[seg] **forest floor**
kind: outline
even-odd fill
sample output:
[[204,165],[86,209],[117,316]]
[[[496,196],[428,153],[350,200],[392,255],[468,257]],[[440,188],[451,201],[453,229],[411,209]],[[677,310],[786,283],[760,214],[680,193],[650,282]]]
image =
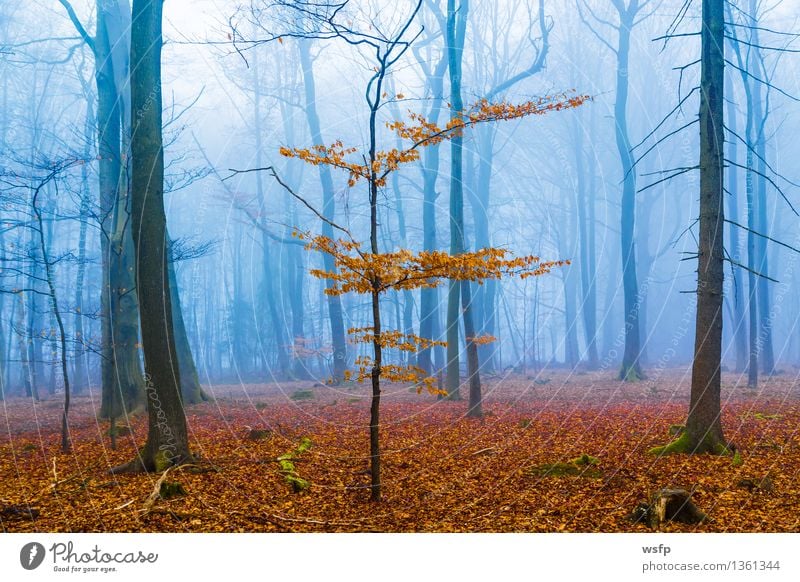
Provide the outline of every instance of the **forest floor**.
[[[726,437],[741,453],[740,466],[729,457],[675,455],[656,459],[647,450],[670,441],[670,425],[683,423],[687,411],[689,375],[686,371],[663,372],[654,380],[622,385],[605,374],[546,371],[536,375],[485,379],[485,419],[465,419],[466,402],[439,401],[405,386],[388,386],[382,404],[383,502],[368,502],[368,438],[369,390],[367,386],[331,387],[302,382],[264,385],[216,386],[207,389],[216,399],[187,409],[193,451],[201,460],[194,466],[172,469],[164,480],[181,484],[186,494],[164,500],[152,494],[159,475],[109,475],[108,469],[129,460],[146,438],[146,414],[130,419],[130,434],[118,437],[118,448],[111,451],[107,423],[94,416],[100,394],[76,396],[70,419],[73,452],[60,453],[60,398],[56,395],[37,403],[14,397],[0,404],[0,529],[4,531],[91,532],[383,531],[390,532],[596,532],[649,531],[629,518],[637,503],[663,487],[684,487],[710,519],[701,525],[666,524],[665,531],[762,532],[800,532],[800,386],[794,373],[764,379],[759,391],[749,391],[734,374],[723,376],[723,424]],[[313,445],[294,460],[295,473],[311,486],[296,494],[281,472],[278,457],[295,449],[305,436]],[[585,453],[599,461],[574,475],[552,476],[541,469],[543,464],[569,461]]]

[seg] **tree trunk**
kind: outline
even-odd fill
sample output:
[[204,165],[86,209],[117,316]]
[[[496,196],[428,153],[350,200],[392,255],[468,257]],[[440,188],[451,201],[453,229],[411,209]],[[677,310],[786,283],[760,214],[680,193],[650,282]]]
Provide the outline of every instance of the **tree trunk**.
[[584,327],[587,367],[592,370],[597,368],[599,360],[598,356],[597,343],[596,268],[594,225],[595,219],[595,194],[593,188],[589,188],[587,193],[585,158],[585,152],[583,146],[584,133],[576,120],[573,124],[576,143],[575,149],[577,188],[577,209],[580,265],[576,266],[580,269],[581,297],[581,311]]
[[[459,119],[463,113],[463,104],[461,86],[461,67],[469,4],[468,0],[462,0],[456,10],[455,0],[447,0],[447,47],[451,93],[451,119]],[[459,135],[451,138],[450,223],[450,255],[457,255],[465,252],[463,198],[463,137]],[[457,399],[460,382],[458,331],[459,299],[463,289],[458,281],[450,281],[448,297],[447,322],[447,392],[450,398]],[[472,340],[474,336],[469,337],[465,335],[468,357],[468,375],[472,381],[479,381],[477,347]],[[462,302],[464,314],[472,309],[471,305]],[[470,357],[469,352],[472,348],[477,351],[475,357]]]
[[[737,373],[743,371],[747,368],[747,335],[744,320],[743,270],[735,264],[731,266],[733,296],[732,300],[733,324],[733,341],[735,348],[735,364]],[[728,190],[730,194],[728,198],[727,214],[732,222],[739,222],[738,209],[738,168],[731,163],[728,168]],[[740,251],[739,233],[738,228],[732,226],[729,230],[729,253],[733,262],[741,264],[743,260]],[[728,155],[733,162],[737,163],[738,137],[732,135],[728,142],[729,146]],[[730,132],[735,134],[737,130],[736,117],[736,108],[728,107],[727,124]],[[732,84],[730,77],[726,77],[726,90],[729,94],[729,98],[733,98]]]
[[623,187],[621,203],[621,240],[625,325],[625,344],[619,380],[636,381],[644,377],[640,365],[641,342],[640,337],[639,306],[639,293],[636,266],[635,230],[636,198],[636,178],[627,124],[628,73],[629,62],[630,36],[635,13],[620,12],[619,34],[617,52],[616,93],[614,113],[615,117],[615,135],[618,152],[621,161],[623,177]]
[[[423,251],[437,251],[436,202],[438,195],[436,188],[440,162],[440,144],[434,144],[425,148],[422,167],[423,181]],[[439,310],[439,289],[435,288],[422,288],[420,292],[420,337],[437,341],[441,340],[441,324]],[[443,57],[429,81],[432,103],[428,120],[437,125],[443,105],[443,81],[447,59]],[[432,348],[424,348],[418,355],[418,366],[424,370],[426,374],[432,375],[435,370],[440,373],[442,366],[442,348],[437,346]]]
[[180,371],[181,389],[181,395],[184,404],[194,404],[209,400],[202,389],[194,359],[191,349],[182,310],[177,277],[174,261],[169,260],[168,274],[174,326],[174,334]]
[[132,11],[131,52],[131,79],[133,122],[132,147],[132,221],[137,273],[137,290],[139,298],[148,405],[148,438],[137,459],[117,470],[161,471],[172,465],[184,462],[190,458],[186,420],[181,396],[180,369],[175,340],[169,280],[166,217],[164,210],[163,184],[162,97],[161,90],[162,4],[161,0],[134,0]]
[[700,107],[699,113],[700,133],[700,213],[699,224],[697,308],[694,358],[689,411],[685,434],[687,438],[686,452],[709,452],[718,454],[727,451],[721,423],[720,383],[723,313],[723,239],[724,227],[723,190],[724,133],[723,128],[724,89],[724,0],[703,0],[702,7]]
[[[336,384],[342,381],[347,364],[346,343],[344,321],[340,296],[326,295],[331,332],[333,355],[333,380]],[[325,144],[321,131],[320,122],[316,106],[316,92],[313,69],[310,53],[309,41],[300,41],[299,46],[305,93],[305,110],[310,133],[314,145],[321,145]],[[328,220],[334,220],[335,214],[335,204],[334,187],[330,169],[327,165],[321,163],[318,167],[323,196],[323,216]],[[336,272],[335,259],[326,252],[323,256],[324,269],[329,272]],[[322,235],[333,239],[333,227],[323,220],[322,227]],[[326,278],[326,286],[330,287],[334,282]]]

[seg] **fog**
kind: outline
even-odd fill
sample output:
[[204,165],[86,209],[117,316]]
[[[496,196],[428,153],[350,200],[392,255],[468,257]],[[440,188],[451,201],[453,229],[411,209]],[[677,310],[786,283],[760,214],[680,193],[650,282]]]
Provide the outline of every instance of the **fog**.
[[[590,96],[581,106],[466,128],[463,138],[464,236],[467,251],[489,246],[571,263],[534,278],[511,277],[470,285],[476,333],[497,339],[479,347],[481,374],[545,378],[547,370],[599,371],[624,380],[656,379],[667,370],[688,370],[694,354],[699,196],[698,84],[700,72],[699,3],[665,0],[473,0],[468,10],[460,87],[466,109],[479,102],[522,103],[547,95]],[[358,148],[356,161],[369,145],[369,107],[364,95],[376,61],[371,47],[312,31],[266,2],[168,0],[164,3],[163,100],[166,209],[180,316],[199,383],[210,393],[219,385],[300,379],[324,383],[336,375],[330,300],[312,269],[329,270],[321,253],[305,248],[294,232],[324,233],[320,212],[364,242],[370,238],[370,205],[365,182],[348,185],[348,172],[331,166],[333,204],[324,202],[325,177],[318,166],[281,155],[279,149],[316,146],[308,89],[312,79],[322,143]],[[95,71],[97,20],[95,1],[0,2],[0,172],[2,268],[0,272],[0,373],[3,395],[55,394],[64,389],[63,357],[75,391],[101,387],[109,312],[102,294],[126,301],[134,296],[125,285],[111,292],[103,274],[103,254],[127,220],[124,195],[113,220],[104,214],[101,190],[102,131]],[[727,32],[725,214],[725,267],[723,365],[744,385],[754,351],[761,374],[793,373],[800,360],[798,247],[800,88],[798,1],[732,1]],[[447,1],[426,0],[409,26],[407,50],[388,70],[376,137],[381,151],[401,147],[387,123],[432,115],[440,101],[439,125],[449,118],[450,93],[444,24]],[[402,164],[379,191],[377,215],[380,251],[427,249],[424,211],[432,203],[436,250],[450,249],[451,142],[424,148],[419,160]],[[449,296],[446,282],[435,290],[433,309],[423,308],[422,290],[388,291],[380,297],[384,328],[444,340]],[[352,0],[344,10],[350,27],[376,35],[394,34],[417,3]],[[371,326],[369,297],[349,292],[340,296],[344,330]],[[620,50],[623,26],[616,5],[626,5],[631,16],[629,48]],[[349,340],[343,357],[348,368],[369,349]],[[422,368],[434,376],[445,367],[444,353],[435,353]],[[415,363],[420,355],[389,350],[388,362]],[[126,349],[140,353],[135,311]],[[62,353],[53,297],[63,320],[66,352]],[[632,346],[631,327],[637,327],[641,341]],[[434,148],[440,159],[435,170],[429,154]],[[245,171],[273,166],[280,182],[268,171]],[[436,196],[426,198],[426,175]],[[627,344],[635,360],[623,362]],[[81,23],[94,51],[75,25]],[[123,14],[128,2],[113,2]],[[431,332],[419,330],[427,317]]]

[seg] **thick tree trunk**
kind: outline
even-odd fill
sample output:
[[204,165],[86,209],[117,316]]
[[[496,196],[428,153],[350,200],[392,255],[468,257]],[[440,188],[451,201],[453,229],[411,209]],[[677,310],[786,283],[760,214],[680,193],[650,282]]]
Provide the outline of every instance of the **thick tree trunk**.
[[723,0],[703,0],[702,8],[700,110],[700,213],[699,224],[697,308],[694,358],[689,412],[686,426],[687,452],[709,452],[718,454],[727,450],[721,423],[720,383],[723,313],[723,241],[724,227],[723,190],[723,161],[724,137],[723,124],[724,90],[724,19]]
[[97,15],[97,31],[94,39],[95,79],[98,95],[97,119],[99,166],[99,191],[101,222],[102,290],[101,296],[102,340],[101,378],[102,382],[101,417],[113,417],[138,409],[144,402],[144,384],[138,347],[139,335],[138,306],[134,290],[136,285],[132,238],[127,206],[129,184],[126,165],[130,126],[130,98],[127,86],[128,68],[128,27],[130,23],[127,2],[113,2],[98,0],[96,7]]
[[137,289],[139,297],[148,407],[148,438],[137,459],[117,470],[161,471],[174,464],[185,462],[190,456],[186,420],[181,396],[180,369],[175,339],[168,270],[168,253],[163,191],[162,95],[161,90],[162,0],[134,0],[132,11],[131,54],[131,77],[133,124],[132,143],[132,222],[137,272]]
[[144,379],[141,368],[139,342],[139,315],[136,291],[135,263],[132,233],[124,225],[129,223],[124,207],[124,203],[117,203],[117,212],[126,214],[115,218],[114,229],[109,242],[109,258],[108,265],[109,285],[108,290],[110,325],[110,332],[112,339],[111,354],[114,359],[111,368],[111,384],[104,387],[101,408],[101,416],[108,418],[124,416],[140,408],[144,403]]

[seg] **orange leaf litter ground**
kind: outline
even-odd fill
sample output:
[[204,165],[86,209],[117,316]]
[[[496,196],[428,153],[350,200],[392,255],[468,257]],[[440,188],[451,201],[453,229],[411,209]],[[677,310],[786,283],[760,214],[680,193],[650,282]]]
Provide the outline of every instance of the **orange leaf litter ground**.
[[[72,454],[59,452],[60,397],[55,396],[36,404],[16,397],[0,404],[3,432],[0,438],[0,526],[3,531],[130,532],[348,531],[427,532],[593,532],[650,531],[627,518],[638,502],[661,487],[685,487],[710,520],[700,525],[668,524],[665,531],[772,532],[800,531],[800,389],[790,375],[766,379],[757,393],[735,384],[740,378],[729,374],[723,378],[723,421],[726,437],[736,445],[744,462],[736,467],[731,459],[711,456],[653,458],[646,450],[669,441],[670,425],[684,422],[689,374],[671,371],[657,380],[625,385],[596,373],[544,372],[537,376],[486,380],[486,418],[477,421],[464,418],[467,403],[442,401],[395,384],[385,390],[382,425],[384,502],[368,503],[368,388],[313,386],[313,399],[290,399],[308,394],[311,382],[274,385],[213,386],[216,401],[192,406],[187,411],[193,450],[200,457],[197,466],[173,469],[165,480],[180,482],[187,495],[148,502],[159,475],[110,476],[107,469],[130,459],[146,436],[146,416],[141,414],[131,422],[132,435],[118,437],[118,450],[110,450],[107,422],[97,422],[90,396],[77,396],[71,418]],[[584,453],[599,458],[594,476],[533,476],[530,467],[546,463],[566,462]],[[310,438],[314,446],[293,462],[298,476],[312,483],[309,490],[294,494],[281,473],[277,458],[294,449],[303,437]],[[752,487],[768,475],[768,486]],[[35,520],[24,510],[34,508]]]

